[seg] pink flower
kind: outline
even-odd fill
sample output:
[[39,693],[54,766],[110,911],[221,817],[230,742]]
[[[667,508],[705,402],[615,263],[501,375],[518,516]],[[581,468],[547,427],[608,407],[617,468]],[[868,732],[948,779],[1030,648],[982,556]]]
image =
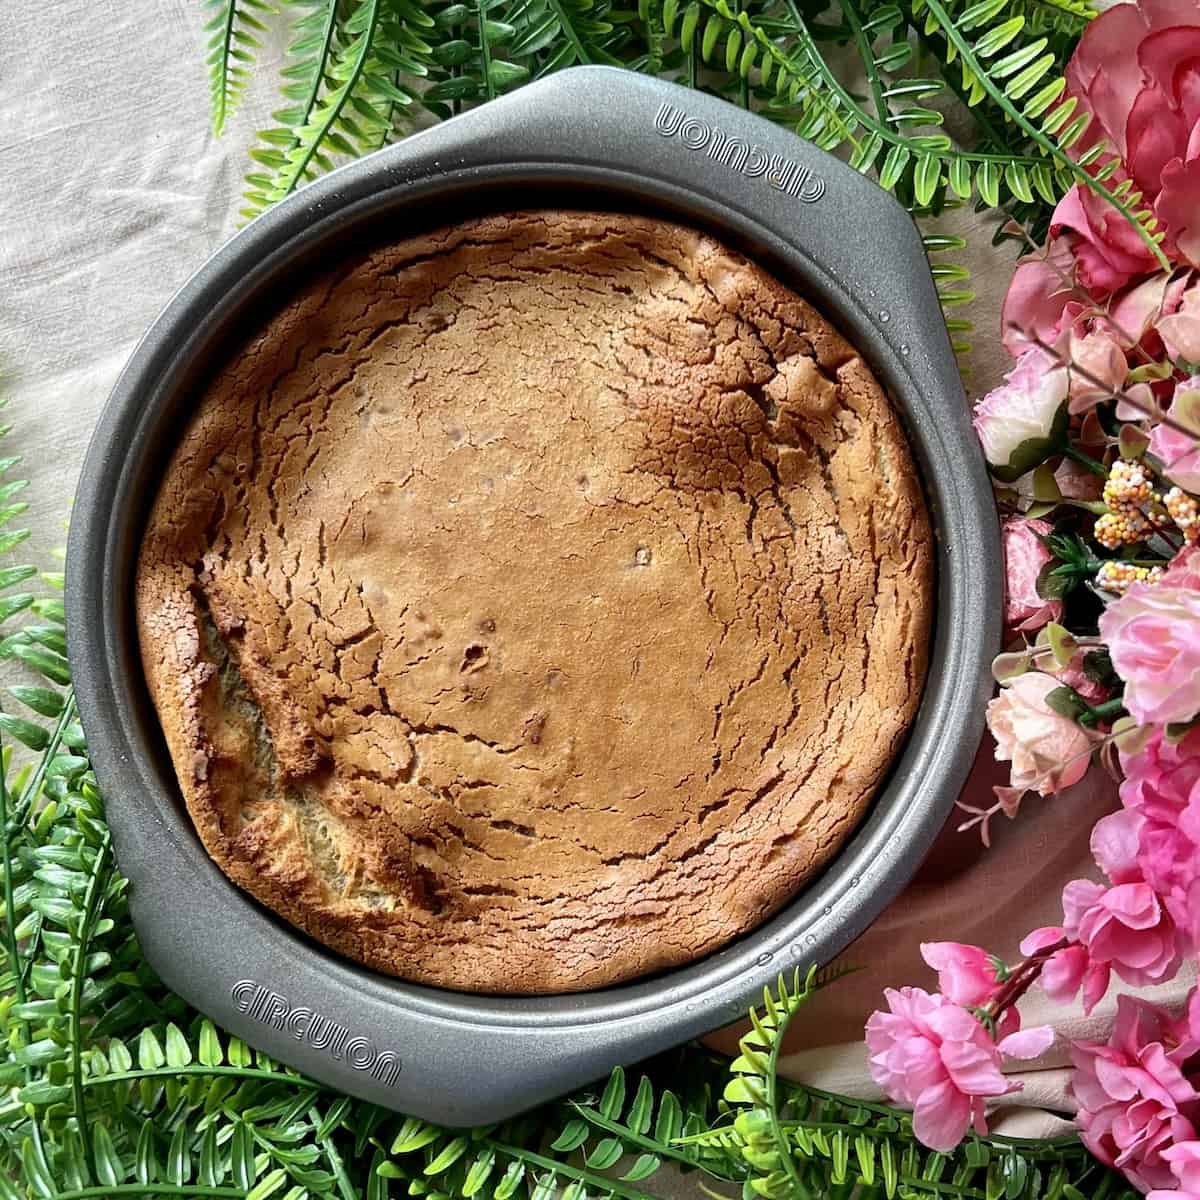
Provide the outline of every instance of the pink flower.
[[997,743],[996,759],[1012,761],[1012,786],[1023,791],[1036,790],[1043,795],[1052,794],[1079,781],[1087,771],[1091,742],[1088,733],[1072,720],[1054,711],[1046,701],[1048,694],[1063,685],[1053,676],[1034,671],[1019,675],[989,703],[987,713],[988,725]]
[[[1187,1141],[1177,1143],[1162,1151],[1161,1156],[1169,1165],[1178,1183],[1178,1189],[1157,1193],[1160,1196],[1169,1196],[1177,1200],[1188,1200],[1193,1197],[1200,1198],[1200,1141]],[[1151,1193],[1152,1200],[1156,1193]]]
[[[1056,1003],[1065,1004],[1073,1001],[1082,986],[1084,1011],[1090,1012],[1107,991],[1110,973],[1105,965],[1092,963],[1085,948],[1077,943],[1072,943],[1047,958],[1038,981],[1047,995]],[[1067,935],[1063,927],[1045,927],[1033,931],[1019,944],[1022,954],[1030,956],[1064,940]]]
[[1104,984],[1109,969],[1114,970],[1125,981],[1137,987],[1167,981],[1177,973],[1181,960],[1181,940],[1174,922],[1151,887],[1144,882],[1125,883],[1106,888],[1091,881],[1081,879],[1069,882],[1063,890],[1064,930],[1070,939],[1079,941],[1087,953],[1090,967],[1104,967]]
[[982,1024],[967,1011],[940,995],[909,987],[884,991],[889,1010],[873,1012],[865,1028],[872,1077],[890,1098],[914,1108],[913,1129],[920,1142],[935,1150],[948,1151],[959,1143],[969,1127],[985,1132],[985,1098],[1007,1095],[1021,1086],[1004,1078],[1000,1068],[1001,1054],[1028,1059],[1044,1052],[1054,1037],[1046,1026],[1010,1035],[997,1043],[992,1041]]
[[986,458],[996,476],[1010,482],[1033,467],[1061,442],[1066,432],[1068,381],[1068,371],[1045,351],[1035,348],[1023,353],[1003,384],[987,394],[974,408],[974,425]]
[[[1200,362],[1200,288],[1193,284],[1184,291],[1178,308],[1158,318],[1155,327],[1160,336],[1169,355],[1174,359],[1182,359],[1192,362]],[[1182,386],[1196,386],[1194,379]]]
[[[1200,264],[1200,75],[1200,16],[1193,0],[1143,0],[1136,4],[1118,4],[1090,23],[1066,69],[1068,92],[1096,119],[1076,148],[1080,154],[1104,135],[1123,160],[1124,169],[1166,230],[1166,251],[1190,264]],[[1125,220],[1103,201],[1075,187],[1058,207],[1052,222],[1052,234],[1065,226],[1073,231],[1082,282],[1112,291],[1131,276],[1144,272],[1149,254]],[[1120,172],[1109,186],[1120,182]]]
[[1125,777],[1119,791],[1129,819],[1136,830],[1138,869],[1159,895],[1177,925],[1186,932],[1194,945],[1200,941],[1200,729],[1194,730],[1176,744],[1169,741],[1158,731],[1137,754],[1122,755],[1121,762]]
[[1100,635],[1107,644],[1115,670],[1125,682],[1124,705],[1140,724],[1162,724],[1187,721],[1200,710],[1200,560],[1186,551],[1179,555],[1156,585],[1133,584],[1126,593],[1108,605],[1099,620]]
[[997,977],[995,960],[980,947],[952,942],[921,943],[920,951],[925,962],[938,973],[938,990],[953,1003],[969,1007],[982,1007],[992,999],[1002,986]]
[[1174,1022],[1164,1010],[1122,994],[1118,999],[1118,1014],[1109,1043],[1076,1043],[1071,1050],[1075,1068],[1072,1087],[1080,1107],[1077,1118],[1083,1141],[1101,1161],[1121,1169],[1139,1189],[1170,1188],[1176,1179],[1165,1153],[1170,1146],[1197,1138],[1193,1122],[1200,1113],[1200,1096],[1181,1071],[1182,1064],[1199,1047],[1188,1019]]
[[1076,183],[1060,201],[1051,216],[1050,233],[1052,238],[1065,237],[1075,260],[1076,276],[1080,285],[1091,294],[1111,294],[1118,291],[1134,279],[1154,270],[1158,261],[1130,223],[1113,205],[1087,188]]
[[[1152,429],[1149,450],[1163,462],[1165,473],[1173,483],[1190,492],[1200,492],[1200,430],[1191,435],[1165,423],[1159,423]],[[1176,386],[1175,403],[1169,411],[1176,423],[1187,423],[1179,414],[1182,407],[1179,403],[1180,396],[1188,392],[1193,395],[1200,390],[1200,376],[1194,376]]]
[[1054,528],[1047,521],[1010,518],[1003,523],[1002,542],[1006,574],[1005,623],[1009,629],[1025,632],[1035,631],[1051,621],[1057,621],[1062,615],[1062,600],[1047,600],[1038,595],[1036,586],[1041,569],[1054,558],[1042,540],[1042,536],[1052,533]]
[[1128,371],[1125,353],[1115,338],[1105,331],[1096,330],[1080,336],[1073,331],[1069,336],[1070,384],[1070,411],[1076,414],[1094,406],[1122,387]]
[[1048,345],[1055,345],[1061,332],[1070,327],[1085,307],[1073,289],[1075,264],[1066,238],[1050,243],[1045,251],[1025,256],[1018,263],[1004,300],[1001,316],[1002,342],[1014,359],[1030,348],[1030,339],[1035,338]]
[[1152,335],[1164,318],[1178,311],[1184,294],[1193,277],[1191,271],[1177,272],[1172,273],[1160,272],[1132,286],[1115,298],[1110,306],[1106,326],[1123,348],[1128,350],[1146,341],[1154,341]]

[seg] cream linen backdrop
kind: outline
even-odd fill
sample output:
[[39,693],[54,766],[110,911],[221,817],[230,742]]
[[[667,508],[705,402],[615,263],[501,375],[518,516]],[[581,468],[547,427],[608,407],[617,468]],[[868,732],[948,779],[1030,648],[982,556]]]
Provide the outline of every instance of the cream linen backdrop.
[[[279,46],[268,47],[245,104],[220,141],[209,133],[201,6],[194,0],[48,0],[32,15],[27,6],[0,4],[0,355],[15,432],[5,445],[25,455],[36,547],[60,545],[74,482],[96,415],[137,339],[170,296],[235,227],[240,183],[253,130],[269,122]],[[1096,777],[1050,802],[1028,802],[1019,823],[1001,829],[994,850],[981,855],[975,837],[948,834],[913,886],[846,955],[866,969],[815,1001],[786,1063],[787,1071],[828,1087],[870,1094],[860,1030],[883,985],[930,984],[916,949],[922,938],[979,941],[1007,955],[1026,928],[1055,919],[1061,883],[1087,870],[1086,829],[1113,802],[1111,787]],[[948,228],[970,235],[971,247],[964,255],[981,298],[972,311],[978,325],[970,388],[976,394],[997,381],[1006,361],[995,339],[999,304],[1013,264],[1012,249],[990,247],[990,226],[967,211],[948,220]],[[1029,1078],[1023,1101],[1060,1108],[1066,1103],[1058,1047]],[[1112,1011],[1108,1004],[1088,1023],[1068,1012],[1048,1014],[1063,1033],[1099,1032]],[[1044,1018],[1034,995],[1029,1002],[1030,1021]],[[987,783],[978,779],[972,790],[986,795]]]

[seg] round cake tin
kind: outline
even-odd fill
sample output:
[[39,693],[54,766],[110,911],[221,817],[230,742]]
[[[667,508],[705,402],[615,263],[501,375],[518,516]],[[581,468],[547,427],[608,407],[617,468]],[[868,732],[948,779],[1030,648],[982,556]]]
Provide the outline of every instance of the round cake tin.
[[[613,68],[586,67],[549,77],[321,178],[255,220],[223,246],[176,295],[137,347],[102,415],[83,468],[69,539],[66,592],[70,654],[81,715],[145,954],[164,980],[187,1000],[254,1046],[348,1093],[453,1126],[494,1121],[739,1017],[777,972],[827,960],[847,946],[908,881],[948,816],[978,746],[1000,627],[1000,547],[991,489],[970,428],[963,391],[919,235],[902,207],[859,173],[775,125],[715,98]],[[538,997],[482,996],[417,986],[371,972],[310,941],[230,884],[205,853],[187,816],[142,675],[133,616],[132,582],[150,501],[204,373],[229,336],[247,328],[267,295],[361,236],[400,238],[472,213],[550,205],[649,212],[708,229],[807,295],[863,353],[899,408],[919,464],[936,535],[936,609],[928,681],[910,737],[865,820],[834,861],[775,917],[714,955],[656,976],[587,993]]]

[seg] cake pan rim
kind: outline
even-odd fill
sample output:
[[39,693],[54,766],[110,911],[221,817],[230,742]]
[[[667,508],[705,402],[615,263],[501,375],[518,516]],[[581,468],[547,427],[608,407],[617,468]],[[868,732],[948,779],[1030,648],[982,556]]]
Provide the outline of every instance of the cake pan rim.
[[[764,935],[805,898],[805,892],[756,929],[744,935],[725,950],[646,979],[584,993],[545,997],[512,996],[488,997],[433,989],[391,980],[340,957],[332,966],[334,974],[369,977],[357,986],[383,984],[389,989],[402,989],[397,1002],[410,1004],[430,1018],[437,1017],[457,1024],[476,1024],[491,1030],[559,1018],[562,1029],[597,1023],[608,1025],[642,1018],[657,1004],[652,997],[671,991],[671,979],[685,973],[701,976],[715,976],[711,982],[723,992],[736,991],[739,1007],[745,996],[774,974],[775,962],[766,960],[742,977],[746,947],[764,940]],[[108,543],[96,538],[97,518],[90,512],[85,520],[73,522],[68,557],[68,608],[82,707],[93,711],[104,703],[98,697],[107,668],[89,651],[81,636],[86,626],[84,610],[89,600],[84,580],[104,567],[104,552]],[[333,205],[343,203],[354,190],[347,187],[348,178],[344,173],[384,177],[392,166],[402,165],[410,155],[398,155],[386,150],[382,157],[390,157],[389,163],[364,160],[326,177],[301,193],[286,213],[276,210],[271,216],[290,225],[311,229],[319,225]],[[993,527],[996,520],[985,478],[978,463],[967,462],[967,488],[973,509],[980,518],[979,539],[974,555],[967,555],[967,546],[956,547],[965,556],[978,559],[970,565],[975,584],[998,584],[998,570],[987,554],[993,548],[998,561],[998,541]],[[973,711],[960,715],[957,725],[970,747],[956,747],[952,763],[941,762],[943,783],[953,782],[955,795],[970,763],[982,726],[982,706],[979,693],[983,649],[990,653],[989,639],[982,636],[970,657],[973,661],[967,664],[978,678],[965,681],[956,691],[961,696],[967,683]],[[152,342],[169,331],[161,326],[183,297],[185,303],[195,304],[194,294],[189,298],[188,291],[237,241],[224,246],[170,304],[135,352],[129,367],[114,391],[114,403],[123,398],[126,406],[138,403],[137,370],[145,368],[147,355],[153,355]],[[113,461],[114,455],[123,455],[131,448],[136,454],[137,446],[117,446],[112,443],[112,415],[107,409],[89,453],[80,499],[98,496],[103,489],[97,478],[119,469],[120,464]],[[138,782],[136,770],[130,774],[129,746],[114,744],[122,739],[112,737],[109,727],[97,725],[92,734],[97,740],[97,768],[105,775],[123,774],[134,786]],[[676,1023],[679,1037],[717,1023],[733,1014],[728,1010],[729,1000],[723,1000],[725,1008],[712,1008],[694,996],[671,1001],[669,1008],[690,1008],[694,1016],[684,1021],[685,1012]],[[858,904],[859,929],[897,892],[912,872],[892,871],[888,880],[871,889],[869,902]],[[922,851],[936,834],[955,796],[941,796],[926,812],[920,835],[911,837],[909,843],[914,851]],[[983,627],[991,621],[998,632],[998,590],[991,595],[981,595],[973,613]],[[612,995],[633,989],[643,989],[644,998],[630,1007]],[[582,1011],[604,996],[613,1000],[610,1012],[589,1015]],[[419,145],[421,140],[450,127],[445,124],[394,149],[400,151]],[[315,956],[337,956],[297,935]],[[717,961],[727,957],[735,950],[739,965],[722,970]],[[939,624],[951,617],[951,610],[939,595]],[[948,569],[939,551],[939,588]],[[544,164],[550,171],[566,169],[561,161],[549,160]],[[953,438],[944,450],[947,461],[954,460]],[[471,174],[470,164],[456,164],[455,172]],[[502,1009],[522,1010],[526,1019],[522,1020],[519,1011],[506,1016]],[[535,164],[531,160],[520,163],[520,169],[528,169]],[[986,489],[986,505],[981,506],[981,485]],[[697,104],[701,98],[688,94],[689,104]],[[751,223],[753,219],[732,209],[734,214]],[[697,1006],[706,1010],[701,1017],[694,1015]],[[205,856],[204,861],[212,871],[217,870]],[[103,625],[106,644],[111,632]],[[830,865],[835,866],[843,855],[837,855]],[[707,985],[689,990],[694,993],[706,989]],[[378,193],[366,199],[378,201]],[[915,833],[911,824],[906,832]]]

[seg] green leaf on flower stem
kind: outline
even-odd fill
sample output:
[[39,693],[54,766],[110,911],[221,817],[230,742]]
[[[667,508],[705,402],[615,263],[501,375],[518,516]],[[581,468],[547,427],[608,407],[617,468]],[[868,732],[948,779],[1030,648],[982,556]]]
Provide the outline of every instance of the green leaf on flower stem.
[[1056,664],[1060,667],[1064,668],[1068,666],[1078,649],[1078,642],[1066,628],[1056,622],[1050,622],[1044,629],[1046,640],[1053,654]]
[[1056,502],[1061,501],[1063,497],[1053,470],[1048,464],[1042,464],[1033,471],[1031,481],[1033,498],[1038,501]]
[[1082,668],[1086,677],[1101,686],[1110,687],[1116,683],[1117,679],[1107,647],[1097,650],[1089,651],[1083,658]]
[[992,671],[993,677],[997,683],[1002,684],[1028,671],[1032,665],[1032,656],[1027,652],[1010,652],[997,655],[992,661]]
[[1122,458],[1131,459],[1138,459],[1144,454],[1150,443],[1149,435],[1141,428],[1134,424],[1126,423],[1121,426],[1118,442],[1119,453]]
[[1060,599],[1069,593],[1076,583],[1076,579],[1070,574],[1064,573],[1060,574],[1058,570],[1059,565],[1052,561],[1045,564],[1040,571],[1035,585],[1038,596],[1045,600]]
[[1067,686],[1063,686],[1052,690],[1047,694],[1045,699],[1048,706],[1055,712],[1072,720],[1076,720],[1089,710],[1089,706],[1075,690]]
[[1172,363],[1163,361],[1148,363],[1140,365],[1129,372],[1126,383],[1131,385],[1142,382],[1156,382],[1169,378],[1173,373],[1174,369]]
[[1112,724],[1111,731],[1114,742],[1123,753],[1136,754],[1144,748],[1154,733],[1153,726],[1139,726],[1132,716],[1127,715],[1119,718]]
[[1200,715],[1188,721],[1170,723],[1165,727],[1164,734],[1167,741],[1173,744],[1180,742],[1192,731],[1200,726]]
[[1065,398],[1044,437],[1035,437],[1024,440],[1014,448],[1005,464],[988,463],[991,473],[1003,482],[1012,482],[1034,469],[1065,445],[1069,417]]

